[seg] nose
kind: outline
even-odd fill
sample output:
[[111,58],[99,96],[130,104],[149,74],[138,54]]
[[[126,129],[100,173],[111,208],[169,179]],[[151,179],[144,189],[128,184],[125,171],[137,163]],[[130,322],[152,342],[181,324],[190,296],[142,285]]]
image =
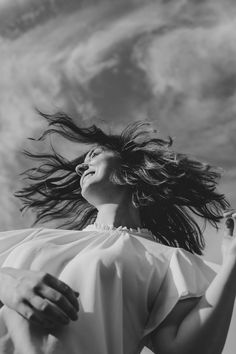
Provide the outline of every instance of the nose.
[[81,177],[85,170],[87,170],[89,167],[90,166],[86,163],[82,163],[78,165],[77,165],[75,169],[76,174],[77,174]]

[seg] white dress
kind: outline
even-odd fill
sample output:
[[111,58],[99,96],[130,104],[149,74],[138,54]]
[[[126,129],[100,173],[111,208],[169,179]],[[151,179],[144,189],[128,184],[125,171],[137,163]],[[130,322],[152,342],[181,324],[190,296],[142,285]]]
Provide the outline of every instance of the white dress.
[[79,300],[79,317],[77,321],[71,321],[69,325],[62,327],[53,334],[47,334],[44,330],[40,330],[16,312],[3,305],[0,311],[0,354],[135,354],[140,353],[148,339],[149,334],[161,323],[179,300],[185,298],[202,296],[212,280],[216,273],[209,264],[200,257],[192,254],[180,248],[175,248],[162,245],[154,241],[152,233],[146,229],[128,229],[124,227],[115,228],[109,225],[95,223],[88,226],[81,231],[43,228],[8,231],[0,233],[0,267],[10,267],[44,271],[50,273],[65,282],[80,293]]

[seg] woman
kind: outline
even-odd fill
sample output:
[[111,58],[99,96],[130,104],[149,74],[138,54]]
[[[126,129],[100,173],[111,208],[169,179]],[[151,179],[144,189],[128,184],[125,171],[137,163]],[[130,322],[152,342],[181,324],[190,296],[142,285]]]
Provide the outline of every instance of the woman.
[[[194,214],[216,227],[222,216],[222,210],[229,206],[224,196],[216,192],[216,181],[219,175],[212,167],[176,153],[171,148],[171,140],[167,142],[152,135],[145,122],[132,123],[119,135],[106,134],[95,126],[80,128],[65,114],[47,115],[40,113],[49,121],[49,127],[38,140],[56,132],[71,141],[93,145],[93,149],[70,162],[55,152],[44,154],[26,153],[29,157],[44,161],[41,165],[26,171],[29,184],[16,194],[24,201],[23,209],[31,208],[36,211],[36,221],[56,219],[63,219],[62,229],[35,228],[2,232],[0,245],[1,281],[0,298],[3,305],[0,311],[0,353],[15,353],[34,354],[38,353],[103,354],[139,353],[145,345],[156,353],[164,354],[207,353],[221,353],[225,342],[232,312],[236,289],[236,242],[228,235],[224,262],[217,275],[211,267],[199,257],[204,247],[202,231],[194,218]],[[230,218],[229,233],[232,234],[232,218],[235,212],[231,211],[225,215]]]

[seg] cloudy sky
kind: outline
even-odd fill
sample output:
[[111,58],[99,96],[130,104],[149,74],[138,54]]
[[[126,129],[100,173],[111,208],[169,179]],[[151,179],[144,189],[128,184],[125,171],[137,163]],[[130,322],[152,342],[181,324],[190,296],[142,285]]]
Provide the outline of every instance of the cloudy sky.
[[[11,194],[21,184],[19,173],[32,164],[21,156],[20,151],[31,146],[26,138],[39,135],[45,124],[35,113],[34,106],[48,112],[54,112],[60,109],[64,110],[76,120],[78,111],[84,112],[84,120],[77,122],[86,125],[97,123],[119,132],[128,122],[148,118],[163,136],[174,136],[176,149],[223,168],[224,174],[219,189],[226,194],[232,205],[236,205],[235,179],[236,175],[236,124],[235,120],[236,102],[236,4],[234,0],[215,1],[173,0],[116,0],[83,0],[0,0],[0,136],[1,230],[29,227],[33,219],[31,215],[21,216],[18,202]],[[206,258],[220,263],[219,247],[221,235],[208,228],[206,232],[207,243]],[[231,349],[234,338],[230,333],[224,354],[233,354]],[[74,155],[73,147],[60,144],[60,151]]]

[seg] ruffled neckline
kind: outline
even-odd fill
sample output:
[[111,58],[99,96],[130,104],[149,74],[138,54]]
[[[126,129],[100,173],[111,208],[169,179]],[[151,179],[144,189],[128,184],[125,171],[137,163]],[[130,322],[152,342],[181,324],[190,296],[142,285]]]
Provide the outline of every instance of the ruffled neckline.
[[116,227],[110,224],[104,224],[97,222],[92,223],[94,224],[90,224],[86,226],[83,230],[87,230],[90,231],[94,230],[103,231],[101,230],[110,231],[126,231],[135,234],[139,234],[139,235],[148,237],[155,240],[156,237],[153,234],[149,229],[145,228],[139,228],[141,227],[133,228],[127,228],[126,226],[122,226]]

